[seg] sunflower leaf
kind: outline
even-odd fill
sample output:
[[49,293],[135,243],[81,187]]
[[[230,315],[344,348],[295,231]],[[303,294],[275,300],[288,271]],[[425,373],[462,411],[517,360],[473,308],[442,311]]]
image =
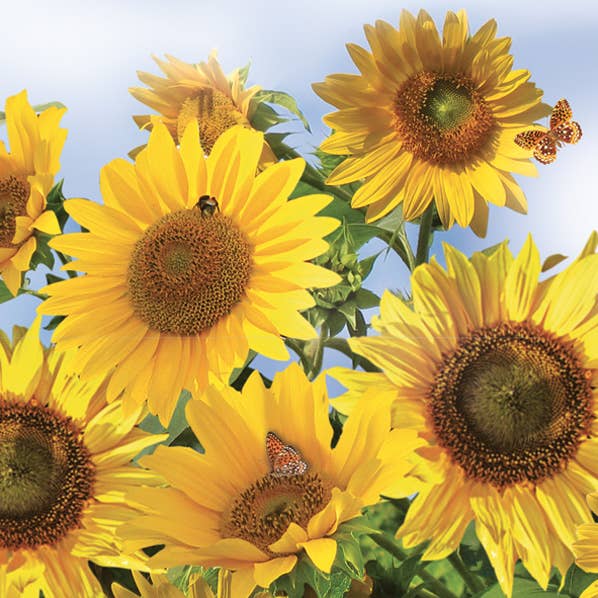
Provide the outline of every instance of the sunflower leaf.
[[[4,281],[0,280],[0,304],[15,298],[12,294],[8,289]],[[22,289],[18,289],[17,296],[27,292]]]
[[261,90],[255,95],[256,101],[279,105],[298,117],[301,121],[307,131],[311,132],[309,124],[303,113],[298,107],[296,100],[292,96],[285,92],[272,90]]
[[577,566],[574,563],[567,572],[563,584],[563,591],[573,597],[578,598],[586,588],[598,579],[598,574],[592,573],[587,573]]

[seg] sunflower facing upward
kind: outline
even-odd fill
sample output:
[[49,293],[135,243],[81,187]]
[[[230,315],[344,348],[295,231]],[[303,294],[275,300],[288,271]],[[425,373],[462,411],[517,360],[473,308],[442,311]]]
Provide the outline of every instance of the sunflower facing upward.
[[334,286],[340,279],[335,273],[306,262],[326,251],[328,243],[322,238],[339,226],[337,219],[313,216],[332,200],[328,196],[314,195],[287,201],[306,165],[302,158],[279,163],[256,175],[264,134],[236,126],[221,135],[207,159],[200,146],[196,122],[189,124],[178,150],[163,124],[158,123],[152,131],[147,148],[138,155],[135,164],[117,159],[102,169],[101,186],[106,206],[80,199],[65,202],[65,210],[90,232],[63,235],[52,240],[51,246],[78,259],[64,268],[85,271],[86,275],[49,285],[40,291],[51,295],[39,308],[39,313],[67,315],[52,335],[58,351],[81,345],[75,366],[85,380],[114,369],[106,392],[111,401],[123,391],[126,404],[148,401],[149,409],[167,424],[183,387],[194,392],[208,384],[209,373],[227,381],[232,369],[242,365],[250,349],[273,359],[289,359],[281,335],[307,340],[317,333],[298,312],[315,305],[307,288]]
[[[255,95],[261,89],[258,85],[244,89],[239,68],[226,77],[213,51],[208,61],[195,64],[186,63],[172,56],[167,55],[167,62],[154,57],[157,64],[166,75],[166,79],[144,72],[138,72],[139,79],[151,88],[132,87],[128,90],[137,99],[160,113],[160,119],[166,126],[176,143],[179,143],[188,124],[193,120],[198,123],[201,146],[206,153],[210,152],[216,140],[223,132],[236,125],[252,128],[251,121],[257,105]],[[152,128],[153,115],[140,115],[133,117],[139,128]],[[276,161],[275,156],[265,142],[260,163]]]
[[514,136],[550,112],[549,106],[540,103],[542,92],[528,81],[530,74],[527,70],[512,70],[513,58],[508,53],[510,38],[496,38],[496,23],[492,19],[471,37],[465,12],[447,13],[441,39],[429,14],[422,9],[416,18],[405,9],[401,14],[399,30],[379,19],[374,27],[366,25],[364,30],[372,52],[353,44],[346,45],[360,75],[335,74],[312,86],[317,94],[340,110],[323,118],[334,132],[320,147],[327,153],[349,156],[332,173],[326,183],[336,185],[366,179],[351,201],[353,207],[367,206],[367,220],[377,220],[401,203],[405,219],[412,220],[422,215],[433,199],[443,225],[448,228],[456,221],[461,226],[471,226],[477,235],[485,235],[488,217],[488,202],[526,213],[526,198],[510,173],[536,176],[536,168],[529,160],[529,152],[514,144]]
[[[312,384],[295,362],[275,376],[271,388],[266,389],[258,372],[252,374],[240,393],[228,387],[210,387],[200,398],[187,404],[186,415],[191,428],[205,450],[205,455],[186,447],[159,447],[153,455],[142,458],[140,462],[166,478],[171,487],[140,489],[127,494],[127,501],[141,510],[140,515],[119,531],[129,551],[153,544],[164,544],[165,548],[154,556],[150,566],[165,567],[187,564],[222,567],[233,571],[231,597],[247,598],[257,585],[266,588],[276,579],[294,569],[299,559],[307,556],[318,569],[329,574],[337,553],[337,533],[341,532],[343,523],[360,515],[362,507],[378,502],[380,493],[412,493],[414,486],[404,482],[404,476],[413,466],[401,457],[423,443],[413,431],[390,431],[390,411],[368,400],[362,402],[348,420],[336,447],[331,449],[332,429],[328,419],[329,404],[323,375]],[[268,439],[277,436],[274,450],[268,447]]]
[[147,568],[145,555],[125,554],[114,533],[115,528],[134,513],[123,501],[123,493],[133,486],[161,484],[164,479],[129,464],[139,451],[164,439],[165,435],[152,435],[135,428],[140,409],[124,418],[118,401],[108,406],[105,399],[105,380],[99,378],[90,383],[83,382],[70,373],[74,352],[59,355],[53,349],[45,351],[38,340],[41,318],[37,318],[29,330],[15,328],[13,344],[0,332],[0,596],[8,598],[38,598],[41,589],[46,598],[62,598],[66,596],[97,598],[104,596],[99,583],[88,567],[88,558],[105,567]]
[[39,231],[49,234],[60,234],[60,228],[54,212],[46,209],[46,197],[54,184],[54,177],[60,168],[59,158],[68,132],[58,126],[65,110],[51,107],[37,115],[28,102],[26,90],[6,100],[6,122],[10,151],[6,150],[4,143],[0,140],[0,274],[11,294],[16,295],[21,285],[22,273],[29,269],[31,258],[37,247],[34,231]]
[[504,593],[511,595],[514,563],[519,558],[542,587],[547,587],[553,564],[564,574],[573,560],[572,548],[577,525],[593,521],[585,500],[586,493],[598,489],[597,385],[598,333],[598,255],[594,254],[598,237],[594,232],[582,255],[563,272],[539,283],[540,257],[530,236],[515,260],[504,242],[490,257],[478,252],[470,260],[448,245],[444,246],[448,272],[434,260],[417,268],[412,275],[413,309],[387,291],[381,302],[381,316],[373,322],[381,336],[348,340],[352,349],[383,369],[383,374],[348,373],[335,376],[353,391],[341,405],[348,412],[367,384],[377,384],[380,400],[393,400],[393,427],[417,430],[428,445],[415,451],[416,462],[434,470],[440,479],[424,488],[412,504],[398,533],[408,548],[429,540],[423,559],[443,559],[457,549],[469,522],[475,520],[477,536],[486,550]]

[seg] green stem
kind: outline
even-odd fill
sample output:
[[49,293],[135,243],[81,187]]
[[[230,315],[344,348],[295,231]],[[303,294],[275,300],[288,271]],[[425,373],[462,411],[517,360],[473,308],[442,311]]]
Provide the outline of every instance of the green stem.
[[325,339],[323,343],[324,347],[330,348],[340,352],[351,359],[356,361],[358,365],[360,365],[364,371],[371,372],[380,372],[381,370],[367,359],[353,353],[346,339],[337,337]]
[[[432,589],[439,598],[458,598],[432,575],[420,567],[415,574]],[[373,541],[401,562],[408,558],[409,555],[405,552],[393,541],[383,534],[371,534],[370,537]]]
[[432,229],[432,225],[434,213],[434,205],[432,202],[430,205],[421,217],[415,263],[415,267],[428,261],[429,246],[431,245],[430,241],[433,234]]
[[463,561],[457,551],[448,556],[449,561],[453,567],[461,577],[471,592],[475,595],[485,589],[484,585],[475,574],[471,572]]

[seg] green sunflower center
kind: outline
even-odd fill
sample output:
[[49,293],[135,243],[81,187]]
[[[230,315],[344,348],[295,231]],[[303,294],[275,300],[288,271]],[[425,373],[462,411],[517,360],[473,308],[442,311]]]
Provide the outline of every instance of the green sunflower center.
[[222,538],[232,537],[244,539],[269,554],[274,555],[267,547],[280,539],[292,521],[305,529],[311,517],[324,508],[331,498],[330,489],[316,473],[307,473],[291,476],[277,476],[270,473],[256,482],[237,497],[223,522]]
[[495,327],[478,330],[461,340],[457,349],[445,358],[437,373],[431,393],[430,414],[439,440],[470,478],[502,487],[526,481],[537,483],[557,473],[576,452],[579,445],[588,434],[593,418],[590,379],[571,343],[549,334],[540,328],[524,323],[502,323]]
[[196,335],[210,328],[221,318],[230,313],[232,309],[243,297],[251,274],[253,248],[244,234],[234,224],[230,218],[218,212],[207,214],[196,208],[168,214],[146,230],[144,234],[137,242],[132,253],[128,271],[129,296],[136,315],[151,328],[162,333],[184,336]]
[[10,175],[0,179],[0,247],[14,247],[12,242],[16,229],[16,217],[26,215],[26,205],[29,197],[30,189],[29,183],[23,178]]
[[394,107],[395,116],[394,123],[404,148],[420,159],[438,165],[460,165],[471,162],[488,146],[491,141],[495,122],[490,108],[470,78],[461,74],[456,74],[429,72],[420,72],[405,81],[397,91]]
[[180,108],[177,120],[177,135],[180,140],[188,124],[194,120],[198,122],[200,142],[205,153],[209,154],[217,138],[225,131],[240,122],[240,112],[228,96],[213,88],[200,89],[193,97],[185,99]]
[[0,548],[15,550],[27,548],[31,549],[44,544],[54,544],[60,540],[71,530],[79,527],[82,512],[92,495],[95,471],[89,452],[81,440],[81,432],[72,421],[33,401],[26,404],[8,402],[0,397],[0,531]]

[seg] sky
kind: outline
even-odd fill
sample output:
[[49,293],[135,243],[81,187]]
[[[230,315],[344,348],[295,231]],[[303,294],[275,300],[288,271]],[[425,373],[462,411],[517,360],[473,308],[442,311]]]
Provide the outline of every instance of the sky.
[[[128,87],[139,85],[135,71],[160,72],[150,56],[168,53],[191,63],[205,60],[214,48],[226,73],[252,61],[248,83],[293,94],[312,126],[311,136],[295,122],[288,128],[299,132],[288,139],[305,153],[316,147],[329,133],[321,118],[333,109],[314,94],[310,83],[323,80],[327,74],[357,72],[344,47],[348,41],[367,47],[362,25],[383,19],[396,26],[402,7],[414,13],[424,7],[434,18],[440,30],[446,10],[466,9],[472,33],[492,17],[498,21],[498,35],[511,37],[515,68],[528,68],[549,105],[566,96],[584,133],[579,145],[563,148],[553,166],[538,165],[539,178],[517,178],[528,198],[528,216],[491,206],[487,238],[479,239],[468,229],[455,228],[437,235],[431,253],[441,256],[443,240],[469,254],[507,239],[516,253],[531,232],[543,257],[556,253],[575,256],[593,229],[598,227],[598,122],[596,99],[598,92],[598,5],[584,0],[561,2],[542,0],[467,1],[460,4],[338,0],[272,1],[105,0],[101,2],[58,0],[50,2],[23,0],[3,5],[3,30],[0,36],[2,63],[0,102],[26,87],[32,104],[58,99],[69,108],[62,122],[69,132],[61,162],[66,197],[84,197],[101,202],[98,180],[100,167],[146,141],[147,135],[137,129],[130,115],[147,112],[127,91]],[[391,254],[380,258],[365,286],[380,294],[385,288],[408,289],[409,276],[399,260]],[[9,331],[13,324],[30,325],[39,300],[23,296],[0,305],[0,328]],[[31,277],[34,289],[44,284],[42,269]],[[364,254],[378,252],[384,247],[374,241],[364,249]],[[267,369],[273,367],[264,360],[257,363]],[[330,355],[325,364],[340,363]],[[5,138],[6,130],[0,126],[0,138]]]

